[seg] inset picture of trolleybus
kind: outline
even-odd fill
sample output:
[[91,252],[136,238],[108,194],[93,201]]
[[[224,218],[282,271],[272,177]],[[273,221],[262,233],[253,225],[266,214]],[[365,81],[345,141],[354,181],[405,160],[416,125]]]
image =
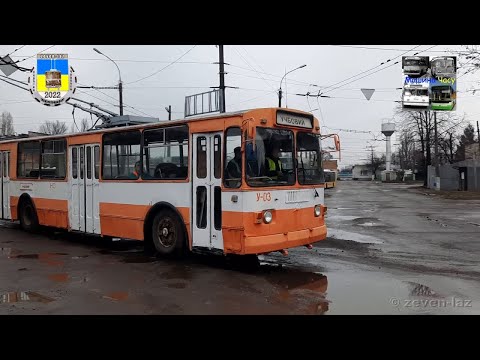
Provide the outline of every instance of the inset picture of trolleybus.
[[429,56],[403,56],[402,59],[402,66],[404,75],[411,77],[420,77],[426,75],[428,71],[429,67]]
[[404,85],[402,96],[402,106],[405,108],[409,108],[416,109],[420,108],[426,110],[429,106],[429,100],[428,83],[424,85]]
[[432,59],[430,63],[431,69],[431,73],[432,77],[437,77],[456,78],[456,57],[452,56],[444,56],[442,57],[436,57]]
[[456,104],[456,91],[452,86],[448,85],[435,85],[430,87],[429,91],[430,99],[430,106],[431,110],[445,110],[450,111],[454,109]]
[[45,76],[46,86],[47,89],[56,88],[60,88],[61,86],[61,72],[55,69],[54,59],[53,61],[52,59],[52,65],[50,70],[45,72]]

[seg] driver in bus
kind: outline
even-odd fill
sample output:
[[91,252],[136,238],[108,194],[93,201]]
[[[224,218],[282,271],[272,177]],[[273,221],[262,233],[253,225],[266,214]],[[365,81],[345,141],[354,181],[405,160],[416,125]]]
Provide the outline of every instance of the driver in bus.
[[231,187],[238,187],[240,184],[242,173],[242,160],[241,147],[236,147],[234,150],[234,158],[231,160],[229,162],[226,169],[226,179],[233,179],[228,182]]
[[265,161],[266,175],[273,179],[277,179],[283,177],[282,166],[281,162],[279,158],[280,147],[278,143],[274,143],[271,147],[270,152],[266,157]]

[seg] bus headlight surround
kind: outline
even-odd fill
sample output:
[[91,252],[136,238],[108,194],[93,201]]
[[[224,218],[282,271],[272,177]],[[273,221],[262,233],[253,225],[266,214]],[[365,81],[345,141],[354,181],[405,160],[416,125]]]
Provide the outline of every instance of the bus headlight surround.
[[314,207],[314,211],[315,217],[319,217],[321,214],[321,206],[319,205],[317,205]]
[[263,215],[263,219],[264,223],[268,224],[271,223],[271,222],[273,218],[272,212],[269,210],[265,210],[267,211],[264,211]]

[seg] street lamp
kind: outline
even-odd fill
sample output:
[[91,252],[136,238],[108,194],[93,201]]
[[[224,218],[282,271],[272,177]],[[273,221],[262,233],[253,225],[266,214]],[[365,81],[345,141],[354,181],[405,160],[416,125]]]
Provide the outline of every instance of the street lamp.
[[288,74],[296,70],[303,68],[307,66],[308,65],[304,64],[286,73],[285,74],[282,78],[280,82],[280,86],[278,96],[279,94],[279,107],[281,107],[282,91],[282,87],[281,89],[282,83],[283,81],[287,74]]
[[105,54],[102,53],[102,52],[95,48],[93,48],[94,51],[104,56],[114,63],[119,73],[119,83],[118,87],[119,91],[120,112],[121,117],[123,114],[123,104],[122,87],[122,83],[120,70],[118,66],[115,61]]

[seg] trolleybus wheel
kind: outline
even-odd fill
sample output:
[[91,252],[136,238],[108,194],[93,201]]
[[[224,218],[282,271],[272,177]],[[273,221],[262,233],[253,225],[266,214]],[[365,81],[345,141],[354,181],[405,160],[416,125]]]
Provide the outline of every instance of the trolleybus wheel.
[[172,210],[165,209],[158,212],[153,220],[152,235],[153,243],[157,252],[163,255],[181,255],[183,251],[185,238],[183,232],[182,225],[179,218]]
[[23,200],[20,209],[20,223],[22,228],[26,231],[33,232],[38,230],[39,226],[38,218],[36,212],[35,208],[30,200]]

